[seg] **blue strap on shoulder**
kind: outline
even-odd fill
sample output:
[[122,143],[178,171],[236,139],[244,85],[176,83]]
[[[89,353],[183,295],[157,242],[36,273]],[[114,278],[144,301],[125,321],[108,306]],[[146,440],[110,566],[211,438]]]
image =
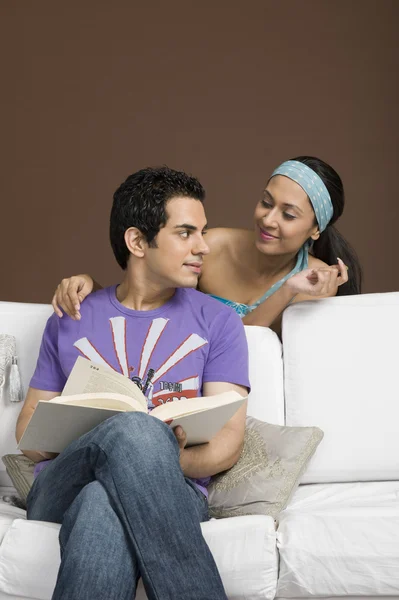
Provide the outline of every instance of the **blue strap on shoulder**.
[[297,273],[307,268],[308,268],[308,244],[305,244],[299,251],[295,267],[285,276],[268,289],[266,293],[256,302],[252,305],[249,305],[229,300],[225,298],[211,294],[208,294],[217,300],[234,309],[237,314],[242,318],[254,310],[281,287],[285,281]]

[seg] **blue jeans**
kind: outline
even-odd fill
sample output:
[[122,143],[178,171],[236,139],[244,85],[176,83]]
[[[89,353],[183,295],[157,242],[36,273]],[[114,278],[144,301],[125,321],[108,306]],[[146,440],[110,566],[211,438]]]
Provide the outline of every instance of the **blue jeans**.
[[185,478],[179,465],[179,447],[171,429],[155,418],[142,413],[123,413],[107,420],[71,444],[50,464],[37,477],[28,497],[28,519],[56,522],[62,524],[60,532],[61,564],[52,600],[133,600],[138,579],[142,577],[149,600],[228,600],[213,558],[201,532],[200,522],[208,519],[207,500],[190,480]]

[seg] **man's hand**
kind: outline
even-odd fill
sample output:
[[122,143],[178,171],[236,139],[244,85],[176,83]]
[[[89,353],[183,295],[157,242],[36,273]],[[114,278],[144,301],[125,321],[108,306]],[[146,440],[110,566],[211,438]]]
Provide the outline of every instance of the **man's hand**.
[[[180,465],[184,475],[191,478],[205,478],[226,470],[232,467],[237,461],[241,453],[245,431],[246,415],[246,400],[233,416],[208,443],[187,447],[187,435],[181,426],[173,427],[173,421],[168,423],[172,426],[180,449]],[[202,389],[203,397],[210,396],[232,390],[236,391],[245,398],[247,395],[247,388],[226,382],[205,382]],[[195,397],[191,400],[195,403]]]
[[43,461],[48,460],[50,460],[56,458],[58,455],[58,453],[54,453],[39,451],[36,453],[41,456]]
[[57,287],[52,300],[52,305],[55,312],[60,319],[63,315],[60,309],[61,306],[65,313],[75,320],[80,320],[80,304],[88,294],[90,294],[93,289],[94,283],[93,279],[87,274],[83,274],[81,275],[73,276],[69,278],[63,279]]
[[348,281],[348,271],[346,266],[341,259],[338,259],[338,264],[327,267],[323,267],[303,270],[287,280],[286,285],[294,294],[304,294],[317,297],[326,297],[335,295],[337,288]]
[[176,426],[173,431],[179,445],[180,453],[180,464],[183,471],[184,473],[184,457],[185,447],[187,443],[187,436],[185,432],[181,426]]

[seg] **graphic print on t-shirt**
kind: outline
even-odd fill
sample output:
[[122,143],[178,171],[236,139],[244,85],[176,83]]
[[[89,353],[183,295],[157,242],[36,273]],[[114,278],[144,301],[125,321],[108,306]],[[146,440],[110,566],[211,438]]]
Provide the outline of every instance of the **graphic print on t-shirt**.
[[[167,373],[181,361],[209,342],[197,334],[192,333],[173,350],[160,365],[154,365],[153,355],[169,320],[165,318],[154,318],[149,327],[141,351],[138,367],[130,365],[126,345],[126,317],[118,316],[109,319],[111,330],[113,348],[122,374],[128,377],[137,384],[147,398],[148,409],[151,409],[166,402],[185,398],[196,397],[199,387],[198,373],[177,382],[166,380]],[[86,336],[78,340],[73,344],[83,356],[96,363],[107,367],[116,370],[96,348]],[[154,391],[157,385],[159,390]]]

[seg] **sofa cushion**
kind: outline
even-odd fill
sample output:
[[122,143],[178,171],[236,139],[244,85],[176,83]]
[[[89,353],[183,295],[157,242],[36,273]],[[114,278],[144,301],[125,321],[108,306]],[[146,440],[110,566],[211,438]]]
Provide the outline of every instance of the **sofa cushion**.
[[301,485],[295,494],[289,507],[281,513],[277,541],[280,557],[280,570],[278,588],[278,598],[339,597],[355,596],[365,598],[376,596],[399,596],[399,482],[361,482],[351,483]]
[[[15,507],[7,502],[0,500],[0,547],[6,533],[14,520],[18,518],[25,518],[26,514],[24,510]],[[0,495],[2,495],[2,491],[0,488]]]
[[268,424],[248,416],[243,449],[239,460],[231,469],[212,478],[209,488],[209,496],[210,514],[215,517],[230,517],[248,514],[264,514],[277,518],[278,514],[286,507],[309,461],[323,437],[323,432],[316,427],[291,427]]
[[16,519],[9,528],[0,547],[0,590],[11,595],[31,597],[40,600],[50,600],[55,583],[60,560],[58,537],[59,525],[34,521]]
[[397,366],[399,351],[399,292],[330,298],[293,305],[285,311],[283,319],[283,334],[286,410],[286,424],[294,426],[313,424],[319,426],[325,433],[323,443],[310,463],[302,481],[307,483],[349,481],[399,480],[399,437],[396,430],[399,417]]
[[[229,599],[273,600],[276,591],[278,568],[274,522],[270,517],[260,516],[254,516],[206,522],[201,525],[204,536],[213,554],[218,567]],[[59,525],[34,521],[26,521],[17,518],[8,528],[0,548],[0,599],[2,593],[15,597],[32,598],[36,600],[50,600],[56,580],[60,560],[58,537]],[[147,598],[140,582],[136,599],[141,600]]]
[[2,457],[2,461],[6,468],[8,474],[20,498],[25,502],[26,502],[29,491],[33,483],[35,463],[22,454],[10,454]]

